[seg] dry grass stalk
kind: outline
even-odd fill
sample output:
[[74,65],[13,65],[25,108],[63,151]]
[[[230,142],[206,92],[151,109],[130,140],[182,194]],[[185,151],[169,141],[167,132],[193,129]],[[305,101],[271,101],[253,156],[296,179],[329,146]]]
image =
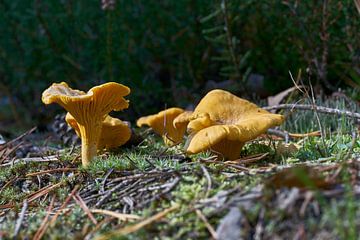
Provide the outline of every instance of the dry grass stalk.
[[73,198],[84,211],[87,215],[89,218],[95,225],[99,223],[97,221],[89,209],[86,204],[83,200],[78,193],[76,193],[72,196]]
[[128,226],[125,227],[95,238],[97,240],[101,240],[110,239],[115,236],[119,236],[129,234],[135,232],[148,225],[163,218],[164,217],[169,213],[179,208],[181,206],[177,204],[165,210],[152,216],[134,225]]
[[216,232],[209,222],[208,221],[207,219],[199,209],[195,209],[197,210],[195,211],[197,215],[204,223],[207,229],[211,235],[214,240],[218,239],[218,237]]
[[55,200],[55,195],[54,195],[47,210],[47,214],[43,220],[38,230],[35,234],[33,238],[33,240],[40,240],[42,238],[46,231],[48,227],[49,223],[49,219]]
[[79,185],[76,185],[72,191],[65,200],[63,204],[61,206],[57,211],[55,215],[52,218],[50,222],[51,225],[55,225],[54,224],[58,217],[61,213],[63,209],[67,206],[71,199],[77,191],[79,189]]
[[124,214],[108,210],[102,209],[90,209],[90,212],[94,213],[98,213],[106,215],[117,218],[118,219],[122,221],[135,220],[141,219],[141,217],[137,215],[131,214]]

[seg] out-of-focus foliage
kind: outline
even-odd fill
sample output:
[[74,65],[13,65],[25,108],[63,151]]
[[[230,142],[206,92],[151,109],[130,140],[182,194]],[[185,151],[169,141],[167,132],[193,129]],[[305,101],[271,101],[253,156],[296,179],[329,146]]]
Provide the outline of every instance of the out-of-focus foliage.
[[0,68],[1,82],[9,88],[11,92],[20,98],[24,107],[39,105],[41,92],[51,83],[65,81],[75,88],[87,89],[93,85],[112,80],[127,84],[132,90],[132,109],[137,112],[151,106],[149,110],[163,108],[165,100],[172,104],[171,87],[176,88],[175,84],[191,86],[196,77],[191,73],[192,69],[199,69],[202,51],[205,45],[201,35],[201,30],[197,20],[198,16],[206,15],[206,1],[117,1],[114,12],[101,10],[100,1],[32,1],[16,0],[14,1],[0,1],[0,27],[2,35],[0,39]]
[[[341,1],[296,1],[292,0],[282,1],[273,1],[269,0],[263,1],[250,0],[246,1],[236,0],[217,1],[217,7],[205,18],[207,22],[211,18],[224,24],[219,26],[214,24],[214,28],[204,31],[208,35],[213,34],[210,42],[224,42],[223,53],[217,47],[218,55],[222,58],[224,51],[229,58],[233,54],[239,58],[238,62],[245,63],[246,69],[251,68],[251,73],[264,75],[265,94],[276,92],[292,84],[289,76],[288,71],[296,72],[300,69],[307,70],[310,79],[314,85],[321,86],[329,90],[333,90],[345,83],[354,86],[360,84],[360,30],[360,17],[353,1],[349,0]],[[225,33],[230,31],[234,49],[234,54],[225,44],[229,45]],[[226,68],[235,67],[231,61],[227,61]],[[228,29],[224,21],[226,16],[230,20]],[[253,78],[249,77],[247,81],[251,86]],[[257,82],[254,86],[261,87]],[[248,73],[243,72],[246,78]],[[224,56],[222,60],[228,60]]]
[[[194,100],[193,93],[201,94],[209,80],[219,82],[230,79],[237,83],[238,91],[248,90],[249,86],[264,89],[262,94],[270,94],[292,84],[288,74],[288,70],[309,69],[313,81],[319,85],[327,85],[338,86],[342,83],[356,85],[360,82],[358,73],[360,17],[352,0],[336,1],[286,1],[224,0],[220,1],[190,0],[166,1],[139,0],[135,1],[117,0],[114,10],[103,10],[99,1],[77,0],[45,1],[11,0],[0,0],[0,74],[1,92],[7,93],[17,105],[18,109],[22,109],[30,116],[41,112],[40,94],[50,83],[65,81],[75,88],[87,89],[94,85],[108,81],[117,81],[127,85],[133,90],[130,99],[132,103],[128,113],[133,118],[175,105],[185,106]],[[254,82],[253,74],[263,76],[264,82]]]

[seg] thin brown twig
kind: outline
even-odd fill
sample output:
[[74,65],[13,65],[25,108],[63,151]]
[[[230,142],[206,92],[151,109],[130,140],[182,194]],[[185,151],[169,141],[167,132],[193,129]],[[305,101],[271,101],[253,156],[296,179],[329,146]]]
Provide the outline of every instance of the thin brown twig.
[[279,104],[279,105],[263,107],[263,109],[268,110],[288,109],[292,110],[296,109],[299,110],[303,110],[312,111],[316,109],[319,113],[329,114],[341,116],[345,116],[349,118],[353,118],[358,119],[359,122],[360,120],[360,113],[357,113],[345,110],[341,110],[333,108],[326,107],[314,105],[300,104]]
[[[142,207],[149,203],[150,202],[152,202],[158,199],[162,196],[169,192],[180,182],[181,178],[180,176],[179,176],[175,178],[174,181],[171,182],[164,185],[167,185],[165,189],[158,194],[157,194],[149,199],[142,202],[137,205],[138,208]],[[164,187],[163,185],[162,187]]]
[[88,216],[89,218],[95,225],[99,223],[97,221],[89,209],[86,204],[82,199],[78,193],[76,193],[72,196],[73,198],[79,205],[84,211]]
[[204,223],[207,229],[211,235],[214,240],[218,239],[217,233],[216,232],[207,219],[199,209],[196,209],[195,211],[197,215]]
[[94,239],[92,238],[93,234],[94,234],[105,224],[107,224],[111,222],[114,218],[115,217],[106,217],[101,221],[92,229],[87,233],[86,234],[83,239],[85,240]]
[[[119,189],[124,187],[125,186],[121,183],[120,183],[106,192],[102,197],[95,205],[95,207],[98,207],[103,203],[109,198],[110,198],[113,193]],[[122,190],[124,192],[135,187],[139,182],[140,184],[140,179],[139,179],[127,187]]]
[[106,182],[108,178],[114,170],[112,167],[106,174],[103,179],[103,180],[101,184],[100,191],[104,193],[105,192],[105,188]]
[[242,158],[230,161],[225,161],[225,163],[236,164],[244,164],[244,165],[253,163],[259,161],[263,159],[271,153],[267,152],[265,153],[261,153],[250,156],[249,156]]
[[7,145],[12,144],[29,135],[37,129],[37,127],[34,127],[32,128],[26,132],[17,137],[9,142],[8,142],[3,145],[0,146],[3,147]]
[[125,214],[112,211],[103,209],[90,209],[90,212],[95,213],[97,213],[113,217],[118,219],[122,221],[134,220],[138,220],[142,218],[141,217],[137,215],[131,214]]
[[238,170],[244,171],[249,173],[250,169],[239,165],[234,164],[221,161],[210,160],[200,159],[201,162],[208,163],[213,163],[223,165],[234,168]]
[[12,179],[11,179],[6,183],[4,184],[0,190],[0,193],[19,178],[16,177]]
[[200,166],[202,170],[207,181],[207,187],[205,195],[205,198],[207,198],[207,196],[208,196],[210,192],[212,187],[212,183],[210,175],[208,171],[204,165],[203,167],[202,163]]
[[50,222],[51,225],[53,225],[57,219],[60,214],[62,210],[63,209],[67,206],[70,201],[73,196],[79,188],[79,184],[78,186],[77,184],[68,196],[60,207],[57,211],[55,215],[52,218]]
[[[326,136],[326,132],[324,130],[322,123],[321,123],[317,108],[316,109],[316,104],[314,92],[313,88],[311,83],[310,82],[311,98],[307,90],[305,91],[308,96],[308,97],[311,102],[314,109],[315,116],[317,120],[319,128],[321,135],[321,140],[323,147],[326,152],[326,156],[328,152],[327,146],[325,140]],[[323,155],[321,150],[319,148],[321,154]]]
[[51,169],[37,172],[29,173],[24,176],[29,177],[30,177],[39,175],[51,173],[58,172],[76,171],[79,171],[79,169],[75,168],[60,168],[56,169]]
[[159,220],[164,217],[171,212],[179,208],[181,206],[177,204],[156,214],[134,225],[128,226],[114,231],[104,235],[94,238],[97,240],[101,240],[110,239],[115,236],[119,236],[129,234],[135,232],[148,225],[154,222]]
[[20,213],[19,217],[16,222],[15,230],[14,231],[13,238],[15,238],[16,239],[19,232],[24,219],[25,215],[28,205],[28,203],[26,199],[23,202],[23,206]]
[[51,212],[52,209],[55,201],[55,195],[54,195],[47,210],[47,213],[40,226],[38,230],[35,234],[33,238],[33,240],[40,240],[43,236],[44,235],[49,224],[48,220],[50,216]]
[[56,155],[52,155],[54,156],[40,157],[33,157],[17,159],[13,159],[15,160],[7,163],[5,163],[0,165],[2,167],[11,166],[19,162],[35,162],[39,163],[50,162],[54,162],[59,161],[59,160]]
[[50,192],[58,187],[60,187],[63,183],[64,182],[60,182],[52,185],[48,186],[47,186],[29,195],[27,199],[29,203],[42,196],[49,193]]

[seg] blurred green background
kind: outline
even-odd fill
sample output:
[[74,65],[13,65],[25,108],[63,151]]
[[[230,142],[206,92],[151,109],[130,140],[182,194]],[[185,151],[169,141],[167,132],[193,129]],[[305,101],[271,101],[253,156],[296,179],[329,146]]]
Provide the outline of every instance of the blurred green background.
[[249,98],[269,96],[293,85],[289,75],[290,70],[295,76],[301,68],[305,82],[310,81],[318,89],[329,93],[341,87],[358,88],[360,81],[359,73],[360,15],[353,0],[333,1],[320,1],[224,0],[220,1],[190,0],[157,1],[153,0],[114,1],[74,0],[44,1],[38,0],[0,0],[0,121],[25,125],[41,121],[48,122],[55,113],[64,111],[58,107],[44,107],[41,101],[41,94],[51,83],[65,81],[73,88],[87,91],[92,86],[110,81],[115,81],[129,86],[132,90],[130,97],[131,107],[122,114],[123,118],[133,120],[142,115],[150,114],[171,106],[187,107],[210,89],[216,87],[228,89],[237,94]]

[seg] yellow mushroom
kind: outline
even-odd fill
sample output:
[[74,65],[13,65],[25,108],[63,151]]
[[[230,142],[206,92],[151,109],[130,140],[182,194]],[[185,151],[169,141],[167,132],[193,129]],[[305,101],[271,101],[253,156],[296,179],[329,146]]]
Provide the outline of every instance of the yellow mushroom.
[[[102,128],[100,137],[98,142],[97,149],[101,150],[105,148],[110,149],[118,147],[126,143],[130,139],[131,135],[131,130],[129,126],[124,122],[119,119],[111,117],[108,114],[102,123]],[[77,135],[81,138],[81,135],[78,124],[74,117],[68,112],[65,119],[68,124],[74,129]]]
[[187,126],[189,122],[192,115],[193,111],[184,111],[176,117],[173,121],[173,126],[177,129],[186,129]]
[[161,135],[166,145],[171,146],[175,145],[181,142],[182,139],[186,130],[186,125],[180,125],[176,127],[173,124],[173,120],[179,115],[185,111],[180,108],[170,108],[160,112],[156,114],[142,117],[137,120],[137,126],[140,127],[145,126],[149,126],[153,129],[155,133]]
[[113,82],[106,83],[92,88],[86,93],[82,91],[71,89],[66,83],[62,82],[63,83],[54,83],[42,93],[42,101],[46,104],[57,103],[70,113],[77,121],[82,142],[82,163],[84,167],[87,167],[90,163],[92,159],[96,155],[103,122],[110,111],[119,111],[128,108],[129,103],[123,97],[130,93],[130,89],[124,85]]
[[235,159],[239,157],[241,149],[246,142],[255,138],[261,134],[266,132],[267,129],[281,124],[284,120],[283,115],[269,113],[269,112],[260,108],[256,105],[246,100],[240,98],[226,91],[217,89],[210,92],[202,99],[195,109],[191,116],[188,116],[189,122],[187,128],[190,135],[186,147],[186,153],[193,154],[208,150],[212,150],[216,153],[230,159]]

